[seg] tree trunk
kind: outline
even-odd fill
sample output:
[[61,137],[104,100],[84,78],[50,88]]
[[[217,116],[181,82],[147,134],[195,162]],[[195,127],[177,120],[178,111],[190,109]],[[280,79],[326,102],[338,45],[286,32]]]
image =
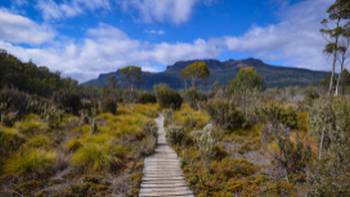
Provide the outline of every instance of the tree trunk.
[[345,54],[342,55],[341,63],[341,67],[340,72],[338,76],[337,81],[335,92],[335,94],[333,95],[338,96],[339,94],[339,87],[341,83],[341,80],[343,79],[341,79],[344,68],[345,58]]
[[[337,51],[338,45],[339,35],[336,35],[336,38],[335,43],[336,49],[334,49],[333,54],[333,56],[332,70],[329,86],[329,90],[328,94],[331,95],[332,95],[334,87],[334,78],[336,65],[337,59]],[[337,29],[339,26],[339,21],[341,20],[338,20],[337,25]]]
[[322,131],[321,136],[319,147],[318,161],[319,160],[323,159],[322,158],[322,153],[324,138],[325,133],[326,132]]
[[195,89],[195,77],[192,77],[192,88]]

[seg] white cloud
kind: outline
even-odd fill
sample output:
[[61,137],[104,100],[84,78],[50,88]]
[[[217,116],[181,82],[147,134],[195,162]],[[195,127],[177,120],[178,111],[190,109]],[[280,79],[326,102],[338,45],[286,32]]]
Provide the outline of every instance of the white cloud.
[[166,33],[164,32],[166,31],[162,30],[148,29],[144,31],[146,32],[146,33],[154,35],[163,35]]
[[84,13],[84,10],[88,10],[92,11],[102,9],[110,9],[110,0],[76,0],[66,1],[66,0],[61,3],[57,3],[56,1],[52,0],[38,0],[37,5],[37,9],[41,11],[43,18],[47,20],[52,19],[57,19],[73,17]]
[[320,70],[328,69],[328,62],[322,51],[325,44],[325,41],[319,31],[321,27],[320,21],[325,15],[325,11],[333,1],[330,0],[309,0],[290,6],[284,6],[280,14],[282,20],[278,23],[263,27],[254,26],[242,36],[236,37],[227,37],[225,41],[229,49],[233,51],[250,52],[263,59],[278,60],[282,60],[291,66],[304,67]]
[[165,42],[161,43],[150,43],[130,38],[123,32],[117,28],[106,24],[100,24],[98,27],[88,30],[86,36],[82,42],[70,42],[68,41],[57,46],[53,45],[46,48],[26,48],[0,40],[0,47],[7,50],[25,61],[32,60],[40,65],[46,65],[52,70],[59,70],[65,75],[76,77],[81,81],[97,77],[97,74],[114,71],[121,67],[131,64],[136,64],[142,66],[144,70],[153,71],[158,71],[153,66],[156,64],[171,64],[179,60],[188,60],[194,58],[201,58],[216,57],[220,51],[212,42],[198,39],[191,43],[169,43]]
[[49,41],[54,38],[54,34],[52,30],[46,26],[40,25],[31,20],[30,19],[20,15],[14,14],[4,9],[0,9],[0,38],[1,40],[19,44],[41,44]]
[[176,24],[180,24],[188,21],[192,13],[193,9],[196,4],[203,3],[206,5],[214,0],[122,0],[118,2],[124,10],[127,11],[134,9],[136,10],[144,22],[149,22],[147,23],[156,22],[164,22],[169,21]]
[[[116,27],[105,24],[101,24],[86,31],[86,35],[77,41],[73,40],[57,40],[43,47],[23,47],[17,44],[28,40],[32,43],[43,43],[49,41],[52,36],[40,36],[41,34],[45,35],[45,28],[24,17],[4,11],[0,12],[12,17],[0,17],[0,47],[7,50],[25,61],[31,59],[40,65],[46,65],[52,70],[58,70],[69,76],[75,77],[81,81],[97,77],[101,73],[114,71],[123,66],[130,64],[136,64],[142,66],[144,70],[157,71],[155,65],[168,65],[180,60],[207,58],[216,58],[223,52],[231,51],[236,52],[246,52],[253,56],[266,60],[278,60],[285,65],[328,70],[327,61],[322,52],[325,42],[319,32],[321,20],[325,10],[331,2],[327,0],[307,0],[292,6],[286,6],[282,11],[280,22],[262,27],[254,26],[241,36],[235,37],[231,36],[214,38],[207,40],[198,38],[191,42],[178,42],[174,43],[164,42],[153,43],[132,38]],[[4,24],[13,28],[10,35],[3,30]],[[27,33],[33,30],[32,26],[36,27],[36,32]],[[9,24],[22,24],[20,25],[7,25]]]

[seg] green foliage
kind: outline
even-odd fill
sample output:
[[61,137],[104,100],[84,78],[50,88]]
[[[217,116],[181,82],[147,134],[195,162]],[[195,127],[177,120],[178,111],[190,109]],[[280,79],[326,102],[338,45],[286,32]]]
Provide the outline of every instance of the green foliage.
[[192,138],[187,134],[183,128],[179,127],[169,127],[171,128],[167,128],[166,134],[166,138],[169,143],[171,144],[183,146],[187,146],[193,143]]
[[115,98],[108,96],[110,97],[103,98],[102,102],[101,103],[102,112],[107,113],[109,113],[116,114],[118,106],[117,101]]
[[138,96],[138,103],[146,104],[149,103],[156,103],[157,101],[156,97],[153,93],[143,92]]
[[1,155],[0,159],[0,163],[12,153],[19,149],[19,148],[25,141],[24,137],[19,133],[16,130],[12,129],[4,128],[0,126],[0,145],[1,143],[0,150],[0,155]]
[[129,85],[132,88],[139,82],[142,76],[142,72],[141,67],[135,66],[129,66],[122,68],[117,71],[122,74],[124,78],[128,81]]
[[158,104],[159,102],[160,107],[165,108],[179,109],[181,107],[183,100],[179,93],[169,88],[167,85],[163,84],[159,84],[154,87],[154,91],[157,99]]
[[276,125],[281,123],[282,124],[288,127],[293,129],[297,128],[298,124],[298,117],[296,109],[293,106],[289,105],[284,105],[280,103],[272,102],[273,103],[268,103],[261,108],[262,115],[271,123]]
[[70,79],[62,79],[58,73],[54,73],[50,72],[48,68],[44,67],[39,67],[31,62],[25,63],[21,61],[12,55],[8,54],[5,50],[0,50],[0,89],[6,87],[10,87],[26,92],[39,95],[45,97],[49,97],[53,92],[63,88],[77,87],[77,82]]
[[4,89],[0,91],[0,119],[8,125],[12,125],[15,121],[22,117],[26,114],[31,113],[36,113],[40,114],[44,113],[45,109],[49,106],[49,102],[45,99],[40,98],[40,97],[27,94],[26,93],[11,89]]
[[251,90],[263,90],[264,88],[264,82],[261,76],[258,75],[255,69],[255,68],[247,66],[248,67],[241,67],[238,72],[234,80],[231,81],[230,85],[230,89],[234,92],[240,93],[245,92]]
[[181,69],[181,75],[185,80],[191,79],[192,83],[192,87],[194,88],[197,80],[200,79],[204,79],[209,77],[210,72],[208,66],[205,62],[201,61],[196,61],[198,62],[195,62],[186,66],[182,71]]
[[226,177],[224,178],[240,177],[245,176],[249,176],[253,174],[257,171],[257,167],[251,163],[245,160],[238,160],[227,157],[220,161],[213,161],[210,166],[211,173],[215,173],[221,175]]
[[212,100],[208,103],[207,110],[214,123],[226,130],[232,130],[246,127],[247,125],[247,121],[243,113],[232,103],[226,100],[220,99],[216,99]]
[[63,90],[61,91],[55,92],[54,96],[54,100],[58,105],[61,109],[68,113],[72,113],[73,114],[78,115],[82,107],[82,104],[80,95],[76,92],[69,90]]
[[50,173],[54,170],[54,165],[57,159],[57,153],[53,151],[48,151],[40,149],[26,149],[12,156],[7,160],[5,161],[4,168],[4,172],[8,175],[16,176],[17,175],[45,175]]
[[207,98],[205,94],[201,93],[195,89],[194,88],[190,88],[184,92],[184,99],[191,107],[195,109],[199,109],[204,102],[207,101]]

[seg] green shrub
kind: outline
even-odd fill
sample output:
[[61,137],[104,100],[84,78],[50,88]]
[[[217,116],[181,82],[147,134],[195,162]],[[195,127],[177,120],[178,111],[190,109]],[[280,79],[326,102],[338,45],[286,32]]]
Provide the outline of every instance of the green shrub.
[[28,174],[37,175],[47,174],[53,171],[54,165],[57,159],[57,155],[56,152],[51,151],[47,151],[40,149],[27,149],[25,150],[20,152],[14,155],[7,160],[5,161],[4,168],[4,172],[9,175],[24,175]]
[[[49,103],[48,101],[37,96],[30,95],[16,90],[8,89],[4,89],[0,91],[0,120],[4,123],[8,123],[9,126],[12,126],[12,123],[22,117],[26,114],[31,113],[36,113],[40,114],[44,112],[46,107],[50,104]],[[5,121],[8,120],[10,121]]]
[[166,134],[166,139],[167,139],[169,143],[176,145],[182,145],[186,146],[192,144],[193,140],[192,139],[185,131],[182,127],[171,127],[167,129]]
[[146,92],[141,93],[138,97],[138,103],[146,104],[147,103],[155,103],[157,102],[156,97],[154,94]]
[[199,92],[195,89],[192,88],[186,91],[185,90],[184,97],[185,101],[193,108],[195,109],[199,109],[201,105],[201,103],[206,101],[207,100],[206,95]]
[[107,113],[109,113],[116,114],[118,105],[116,99],[112,97],[108,97],[103,99],[101,104],[102,112]]
[[274,124],[278,124],[281,123],[286,126],[293,129],[296,129],[298,125],[298,117],[296,109],[293,106],[280,104],[281,103],[269,103],[262,107],[262,113],[265,118],[269,121]]
[[226,130],[232,130],[242,128],[248,126],[246,119],[243,113],[232,103],[228,101],[220,99],[216,99],[209,102],[207,108],[208,112],[215,124]]
[[160,107],[165,108],[179,109],[181,107],[183,100],[179,93],[169,88],[167,85],[163,84],[159,84],[154,87],[155,95],[156,93],[157,102],[159,103]]
[[61,109],[68,113],[72,113],[73,114],[78,115],[82,107],[82,104],[81,99],[79,94],[75,92],[67,90],[62,90],[54,93],[53,97],[56,104],[57,102],[58,106],[60,106]]
[[7,157],[12,153],[19,149],[19,148],[25,141],[24,137],[20,135],[17,131],[9,129],[5,130],[4,128],[0,127],[0,155],[1,155],[0,159],[0,163]]
[[227,178],[238,177],[236,178],[253,175],[257,170],[257,167],[253,164],[245,160],[234,159],[227,157],[219,161],[213,161],[210,166],[210,168],[211,172],[216,174],[225,176]]

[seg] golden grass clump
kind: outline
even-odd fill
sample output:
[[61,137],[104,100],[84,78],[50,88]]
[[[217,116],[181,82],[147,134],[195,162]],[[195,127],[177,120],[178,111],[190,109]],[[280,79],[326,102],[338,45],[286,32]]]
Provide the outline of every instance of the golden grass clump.
[[104,145],[93,143],[87,143],[80,148],[72,155],[71,162],[72,166],[78,167],[90,172],[108,171],[117,166],[121,164],[121,161],[126,151],[122,147],[118,146],[114,146]]
[[25,141],[25,139],[16,129],[3,127],[0,124],[0,162],[6,158],[9,154],[17,150]]
[[48,136],[44,135],[38,135],[31,138],[23,145],[25,149],[26,148],[48,148],[52,145],[52,141],[50,140]]
[[48,129],[48,127],[47,123],[42,122],[42,121],[30,118],[31,119],[26,119],[22,121],[18,122],[15,123],[14,127],[20,132],[26,136],[33,136],[33,135],[45,133]]
[[180,110],[174,112],[172,118],[174,123],[178,125],[183,125],[188,128],[194,129],[200,129],[202,128],[209,122],[210,118],[208,114],[204,111],[195,110],[188,105],[187,104],[183,104]]
[[53,151],[48,151],[41,149],[33,148],[35,149],[27,149],[19,152],[10,157],[9,159],[5,161],[4,165],[4,169],[5,174],[14,176],[16,175],[39,174],[39,175],[43,174],[47,174],[53,170],[55,163],[57,159],[57,153]]

